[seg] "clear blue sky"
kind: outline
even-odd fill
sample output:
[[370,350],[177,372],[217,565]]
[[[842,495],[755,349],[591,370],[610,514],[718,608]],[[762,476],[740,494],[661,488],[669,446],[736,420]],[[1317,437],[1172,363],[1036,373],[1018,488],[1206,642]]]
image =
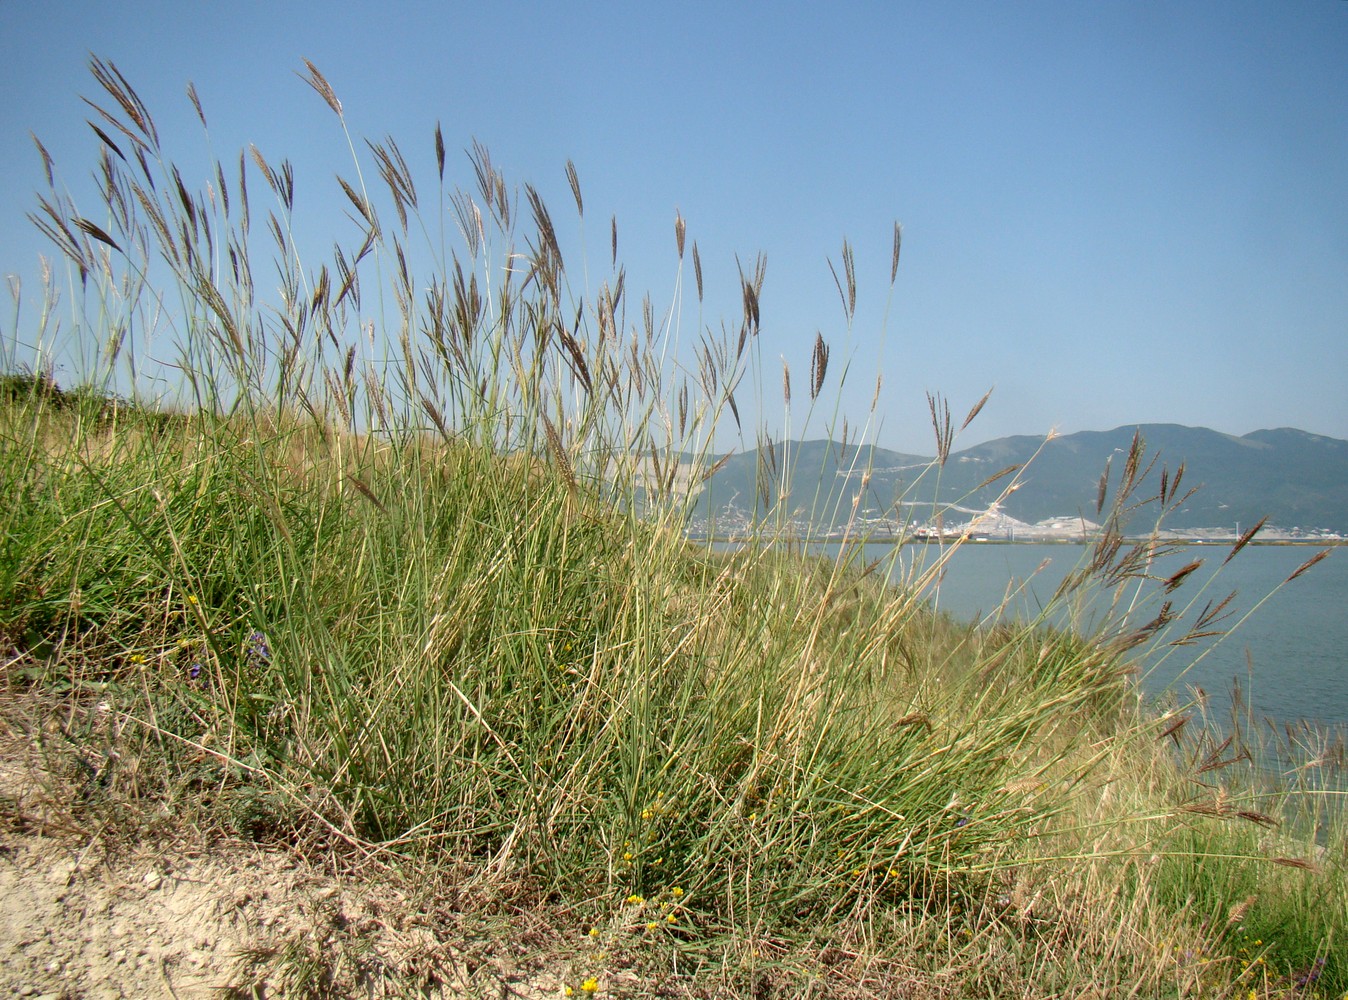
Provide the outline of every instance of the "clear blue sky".
[[[323,242],[351,233],[332,174],[351,170],[336,120],[296,74],[310,58],[332,82],[358,135],[393,135],[425,179],[433,175],[433,126],[441,121],[451,153],[481,139],[511,181],[538,186],[566,238],[579,240],[563,165],[574,160],[586,197],[585,241],[596,272],[607,266],[609,215],[616,215],[630,282],[666,305],[675,290],[674,216],[680,210],[701,250],[713,323],[738,317],[735,257],[768,256],[762,335],[770,387],[784,355],[801,385],[816,330],[855,361],[843,412],[864,416],[877,367],[885,373],[879,445],[931,453],[924,391],[944,392],[958,416],[993,384],[992,399],[961,445],[1007,434],[1102,429],[1139,422],[1179,422],[1235,433],[1286,425],[1348,439],[1348,4],[1339,0],[819,4],[585,4],[74,2],[45,4],[0,0],[0,268],[35,288],[36,255],[48,250],[24,218],[44,180],[28,131],[39,134],[72,184],[94,167],[97,147],[78,96],[95,92],[85,64],[90,51],[116,63],[155,113],[169,150],[194,163],[204,148],[183,88],[193,80],[209,117],[214,154],[228,158],[247,142],[295,164],[300,212]],[[856,328],[848,336],[827,266],[845,236],[856,246],[860,300]],[[893,221],[905,227],[898,289],[884,322]],[[450,155],[450,173],[467,188],[473,178],[466,157]]]

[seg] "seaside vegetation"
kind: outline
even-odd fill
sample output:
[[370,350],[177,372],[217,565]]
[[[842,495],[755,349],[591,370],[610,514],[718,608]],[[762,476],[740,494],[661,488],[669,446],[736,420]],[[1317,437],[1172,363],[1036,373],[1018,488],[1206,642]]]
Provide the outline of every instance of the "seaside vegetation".
[[[953,549],[920,564],[863,563],[860,531],[823,554],[782,537],[790,500],[774,495],[791,449],[748,425],[764,377],[759,327],[764,261],[739,271],[742,316],[716,330],[703,319],[701,257],[681,217],[672,226],[679,289],[690,264],[699,306],[632,303],[612,228],[607,272],[592,291],[535,188],[515,189],[475,144],[470,190],[451,187],[441,129],[408,161],[393,139],[351,144],[352,172],[334,190],[356,233],[314,266],[295,242],[295,172],[256,148],[212,166],[198,189],[168,157],[149,111],[113,65],[95,59],[98,212],[79,210],[39,141],[48,186],[33,217],[57,247],[39,317],[5,335],[0,401],[0,637],[7,651],[2,725],[28,751],[33,783],[0,805],[17,823],[40,797],[87,837],[234,837],[318,853],[348,872],[412,871],[429,900],[488,920],[506,939],[523,914],[553,930],[539,948],[564,995],[1342,997],[1348,989],[1348,828],[1343,824],[1343,742],[1310,728],[1208,724],[1192,706],[1145,702],[1136,675],[1157,651],[1187,656],[1233,624],[1223,594],[1184,595],[1190,567],[1158,579],[1151,569],[1165,542],[1122,538],[1184,499],[1183,471],[1158,471],[1142,440],[1099,484],[1102,531],[1047,608],[968,624],[949,618],[925,598]],[[682,527],[716,461],[715,429],[739,425],[762,451],[766,517],[740,546],[691,543]],[[235,987],[288,983],[294,995],[339,995],[338,966],[378,978],[387,995],[440,988],[436,970],[335,937],[314,951],[280,946]],[[849,370],[820,336],[795,402],[812,413]],[[946,401],[932,397],[936,481],[958,431]],[[859,291],[847,245],[834,274],[849,330]],[[85,365],[73,387],[57,384],[52,357],[74,344]],[[151,359],[172,356],[173,396],[146,394]],[[347,132],[341,101],[311,64],[304,76]],[[696,309],[698,337],[676,343],[674,308]],[[576,168],[566,165],[578,220],[586,212]],[[64,270],[73,307],[63,323],[57,290]],[[409,161],[434,173],[422,191]],[[900,265],[896,226],[889,291]]]

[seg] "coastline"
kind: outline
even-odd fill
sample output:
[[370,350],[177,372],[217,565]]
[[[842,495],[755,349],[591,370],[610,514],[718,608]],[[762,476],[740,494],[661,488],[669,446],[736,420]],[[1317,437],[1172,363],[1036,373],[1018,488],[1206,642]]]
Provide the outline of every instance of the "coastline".
[[[997,545],[1065,545],[1086,546],[1096,543],[1099,534],[1082,537],[1067,537],[1052,535],[1036,535],[1011,538],[990,536],[971,536],[915,537],[911,535],[862,535],[837,532],[833,533],[784,533],[771,536],[769,541],[808,544],[848,542],[887,545],[949,545],[958,544]],[[1145,541],[1152,538],[1175,545],[1210,545],[1235,544],[1239,538],[1234,535],[1198,536],[1173,532],[1162,532],[1155,536],[1130,534],[1121,535],[1123,541],[1133,543]],[[1252,547],[1337,547],[1348,545],[1348,538],[1327,537],[1323,538],[1276,538],[1251,540],[1246,544]],[[739,533],[721,534],[687,533],[684,537],[693,542],[712,544],[742,544],[754,540],[756,535]]]

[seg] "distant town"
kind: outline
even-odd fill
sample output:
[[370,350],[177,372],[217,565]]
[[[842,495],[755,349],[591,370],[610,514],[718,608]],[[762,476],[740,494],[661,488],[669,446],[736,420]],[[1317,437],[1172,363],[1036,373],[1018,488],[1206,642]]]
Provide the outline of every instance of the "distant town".
[[[870,542],[911,543],[937,543],[961,540],[977,542],[1019,543],[1087,543],[1099,536],[1104,526],[1081,516],[1050,517],[1030,524],[996,511],[979,513],[962,522],[902,522],[890,516],[858,516],[850,526],[821,529],[804,518],[789,518],[779,525],[773,522],[773,533],[795,538],[821,541],[863,538]],[[691,519],[686,531],[690,538],[732,540],[751,537],[756,533],[751,518],[745,510],[733,506],[722,509],[710,525],[705,517]],[[1325,529],[1294,526],[1289,528],[1265,524],[1253,538],[1252,543],[1275,544],[1341,544],[1348,540],[1343,534]],[[1154,533],[1159,539],[1197,544],[1235,543],[1252,525],[1235,524],[1228,526],[1188,528],[1176,530],[1163,529]],[[1125,526],[1125,535],[1150,537],[1154,534],[1148,527]]]
[[[689,465],[680,485],[696,497],[689,533],[720,538],[753,534],[753,518],[767,517],[772,533],[811,538],[861,537],[892,542],[942,541],[959,538],[991,542],[1086,542],[1098,536],[1110,513],[1096,514],[1102,490],[1112,508],[1124,478],[1125,458],[1142,442],[1149,457],[1124,506],[1132,513],[1123,530],[1133,537],[1150,536],[1159,510],[1166,507],[1160,538],[1189,543],[1232,543],[1268,514],[1268,520],[1252,541],[1277,544],[1334,544],[1348,539],[1348,442],[1289,428],[1259,431],[1238,437],[1207,429],[1168,424],[1137,424],[1101,432],[1085,431],[1045,439],[1029,436],[1001,438],[950,454],[946,462],[869,446],[843,445],[827,439],[805,440],[716,457],[714,474],[704,477]],[[1184,490],[1165,504],[1153,503],[1168,479],[1172,487],[1183,480]]]

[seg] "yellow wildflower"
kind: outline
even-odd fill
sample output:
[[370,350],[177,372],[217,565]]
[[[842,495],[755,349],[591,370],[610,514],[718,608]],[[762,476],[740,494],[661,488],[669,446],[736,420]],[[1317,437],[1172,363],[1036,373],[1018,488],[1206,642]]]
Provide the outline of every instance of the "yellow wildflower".
[[644,897],[638,894],[632,894],[627,897],[626,902],[630,904],[640,904],[644,902]]
[[597,992],[599,988],[598,980],[594,977],[590,977],[583,982],[581,988],[584,992],[591,993]]
[[684,890],[680,887],[676,886],[671,889],[671,894],[677,898],[683,896]]

